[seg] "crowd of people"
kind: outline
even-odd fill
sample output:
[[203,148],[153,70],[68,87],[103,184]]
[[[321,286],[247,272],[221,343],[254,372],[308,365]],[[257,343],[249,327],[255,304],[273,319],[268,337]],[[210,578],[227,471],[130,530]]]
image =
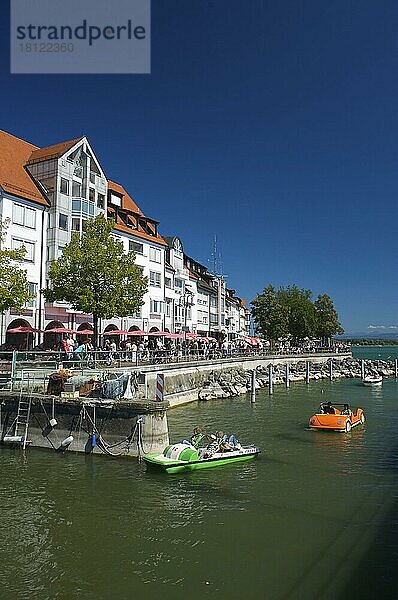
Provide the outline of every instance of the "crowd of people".
[[[344,352],[352,348],[343,342],[335,342],[329,348],[322,348],[313,341],[301,346],[292,346],[282,343],[272,348],[269,343],[258,338],[238,338],[234,340],[229,340],[224,335],[218,339],[211,337],[195,337],[172,339],[165,336],[135,337],[129,337],[122,339],[115,336],[103,336],[103,342],[98,348],[94,348],[91,338],[79,336],[77,340],[71,335],[66,334],[51,350],[61,353],[61,358],[68,361],[85,360],[89,361],[93,359],[110,364],[118,362],[125,362],[135,364],[150,362],[156,363],[195,359],[207,360],[249,355],[294,354],[314,353],[323,350],[334,352]],[[38,351],[49,351],[41,346],[34,349]]]

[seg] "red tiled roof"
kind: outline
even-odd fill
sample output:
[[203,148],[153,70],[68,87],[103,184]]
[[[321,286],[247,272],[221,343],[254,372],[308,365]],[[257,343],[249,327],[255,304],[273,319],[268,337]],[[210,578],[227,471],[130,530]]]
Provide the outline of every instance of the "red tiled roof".
[[190,278],[198,280],[200,279],[200,277],[188,268],[187,268],[189,275]]
[[80,137],[75,139],[67,141],[62,142],[54,145],[42,148],[37,148],[34,150],[32,152],[27,163],[28,164],[39,162],[46,159],[54,158],[58,158],[67,152],[71,148],[79,141],[84,138]]
[[123,223],[118,221],[113,228],[119,231],[130,234],[137,237],[151,241],[151,242],[166,246],[167,245],[163,238],[158,234],[157,238],[155,235],[150,235],[145,232],[137,230],[127,226]]
[[130,210],[144,216],[144,215],[137,205],[125,189],[121,185],[114,182],[108,179],[108,189],[115,192],[115,193],[123,196],[122,201],[122,208]]
[[31,153],[39,148],[6,132],[0,130],[0,185],[6,192],[35,202],[44,206],[50,206],[44,195],[30,176],[24,166]]
[[[155,233],[155,226],[151,223],[147,223],[148,229],[154,233],[149,233],[143,230],[142,226],[138,223],[136,228],[127,226],[121,219],[119,215],[116,220],[115,229],[162,245],[168,245],[160,235]],[[144,219],[146,218],[144,214],[122,185],[115,182],[108,180],[108,188],[112,193],[112,191],[122,197],[122,204],[121,209],[135,213]],[[132,215],[128,215],[130,222],[135,218]],[[107,208],[113,212],[117,212],[111,207]]]

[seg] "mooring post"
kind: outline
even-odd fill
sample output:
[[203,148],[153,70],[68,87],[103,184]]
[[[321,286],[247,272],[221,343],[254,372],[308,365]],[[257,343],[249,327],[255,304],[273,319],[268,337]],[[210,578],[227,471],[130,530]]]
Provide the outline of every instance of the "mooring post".
[[361,361],[361,379],[364,379],[365,375],[365,362],[363,358]]
[[289,365],[290,364],[286,363],[285,368],[285,380],[286,388],[289,388],[290,386],[290,378],[289,369]]
[[269,380],[269,395],[272,395],[273,393],[273,366],[271,363],[268,368]]
[[309,384],[310,382],[310,362],[308,361],[306,361],[306,384]]
[[164,374],[159,373],[157,374],[156,387],[156,393],[155,400],[159,402],[163,402],[164,396]]
[[256,369],[254,369],[252,370],[251,379],[251,403],[255,403],[256,401]]
[[17,353],[17,351],[15,350],[13,350],[12,358],[11,373],[11,390],[12,392],[14,388],[14,384],[16,373]]
[[397,378],[398,376],[398,360],[396,357],[395,362],[395,378]]
[[331,382],[333,379],[333,359],[330,359],[329,368],[329,376]]

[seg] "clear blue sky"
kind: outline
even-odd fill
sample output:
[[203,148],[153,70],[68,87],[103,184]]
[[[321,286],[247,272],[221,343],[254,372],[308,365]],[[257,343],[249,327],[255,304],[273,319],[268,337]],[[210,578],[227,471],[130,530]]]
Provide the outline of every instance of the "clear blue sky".
[[365,331],[369,325],[398,326],[397,269],[398,115],[398,3],[394,1],[328,1],[152,0],[152,75],[52,76],[9,75],[8,15],[2,2],[0,127],[39,145],[47,145],[86,133],[109,177],[123,184],[149,216],[159,219],[163,235],[179,234],[187,252],[205,263],[210,258],[213,236],[217,235],[228,284],[249,300],[270,281],[277,286],[293,283],[333,297],[346,331]]

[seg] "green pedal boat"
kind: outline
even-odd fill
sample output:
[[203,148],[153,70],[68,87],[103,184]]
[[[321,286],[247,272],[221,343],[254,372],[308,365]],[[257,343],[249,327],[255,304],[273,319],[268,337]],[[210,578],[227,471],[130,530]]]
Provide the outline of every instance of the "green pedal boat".
[[227,451],[217,452],[209,457],[201,457],[202,452],[190,445],[180,443],[166,447],[162,454],[146,454],[143,458],[147,465],[164,471],[168,473],[175,473],[194,470],[227,465],[232,463],[244,461],[255,458],[260,453],[260,449],[255,446],[246,446]]

